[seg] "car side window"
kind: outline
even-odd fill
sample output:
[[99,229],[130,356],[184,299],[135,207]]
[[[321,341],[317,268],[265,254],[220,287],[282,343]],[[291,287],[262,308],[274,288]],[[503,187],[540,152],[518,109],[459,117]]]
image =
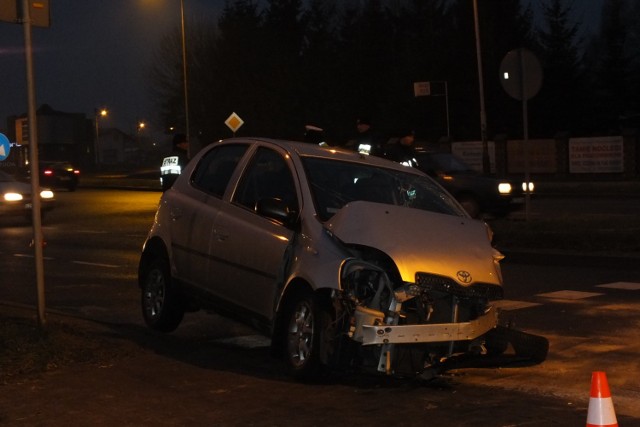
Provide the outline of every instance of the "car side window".
[[234,171],[240,160],[248,148],[248,145],[235,145],[224,145],[214,148],[204,155],[197,167],[192,179],[193,186],[220,198],[224,195],[225,190]]
[[254,211],[258,201],[267,198],[276,198],[282,200],[288,205],[290,210],[298,211],[298,203],[296,189],[291,171],[282,155],[271,149],[264,147],[260,147],[251,161],[247,169],[240,182],[233,201]]

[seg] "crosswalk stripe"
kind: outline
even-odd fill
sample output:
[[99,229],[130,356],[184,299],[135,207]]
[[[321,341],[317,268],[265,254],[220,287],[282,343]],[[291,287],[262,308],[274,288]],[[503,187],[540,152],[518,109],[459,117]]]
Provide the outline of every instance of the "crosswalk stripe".
[[632,290],[640,290],[640,283],[630,282],[615,282],[611,283],[598,285],[595,287],[607,288],[611,289]]
[[537,294],[536,296],[546,298],[556,299],[571,300],[576,300],[588,298],[598,296],[604,295],[603,293],[587,292],[583,291],[563,290],[559,291]]

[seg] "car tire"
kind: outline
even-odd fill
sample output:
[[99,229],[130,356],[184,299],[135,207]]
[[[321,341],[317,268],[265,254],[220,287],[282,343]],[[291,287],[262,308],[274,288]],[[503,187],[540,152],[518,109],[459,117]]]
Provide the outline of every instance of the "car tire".
[[283,348],[284,358],[291,375],[298,380],[305,381],[311,381],[319,378],[323,373],[324,367],[321,360],[321,348],[322,338],[325,333],[329,323],[330,315],[321,303],[318,297],[309,291],[298,293],[290,302],[287,309],[284,325],[285,329],[284,333]]
[[160,258],[152,261],[143,272],[143,276],[141,284],[141,306],[143,315],[145,322],[150,328],[163,332],[170,332],[176,329],[181,322],[184,316],[185,310],[182,296],[180,292],[174,285],[172,280],[168,260]]

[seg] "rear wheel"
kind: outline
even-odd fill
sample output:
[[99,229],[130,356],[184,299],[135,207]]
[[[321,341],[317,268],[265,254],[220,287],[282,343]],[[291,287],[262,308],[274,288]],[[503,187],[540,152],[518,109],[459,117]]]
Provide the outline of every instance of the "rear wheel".
[[322,337],[328,326],[330,315],[322,306],[318,298],[312,293],[308,291],[299,294],[292,300],[288,307],[286,321],[286,327],[284,344],[285,360],[293,376],[301,380],[311,380],[319,377],[322,371],[321,350]]
[[141,297],[141,306],[144,319],[147,325],[153,329],[164,332],[170,332],[176,329],[183,319],[185,310],[182,296],[179,291],[173,284],[167,259],[154,259],[145,270],[142,282]]

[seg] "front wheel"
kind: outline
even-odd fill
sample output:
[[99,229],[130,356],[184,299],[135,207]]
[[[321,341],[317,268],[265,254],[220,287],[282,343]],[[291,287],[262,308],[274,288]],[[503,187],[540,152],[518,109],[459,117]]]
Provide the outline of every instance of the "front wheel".
[[151,262],[144,271],[144,275],[141,284],[141,306],[144,319],[146,324],[153,329],[163,332],[170,332],[176,329],[183,319],[185,310],[184,309],[183,299],[179,291],[172,282],[168,261],[161,259],[156,259]]
[[323,338],[329,323],[329,313],[323,307],[317,296],[310,292],[303,292],[293,299],[287,310],[285,338],[284,342],[285,360],[293,376],[300,380],[310,380],[317,379],[321,374],[323,367],[321,355]]

